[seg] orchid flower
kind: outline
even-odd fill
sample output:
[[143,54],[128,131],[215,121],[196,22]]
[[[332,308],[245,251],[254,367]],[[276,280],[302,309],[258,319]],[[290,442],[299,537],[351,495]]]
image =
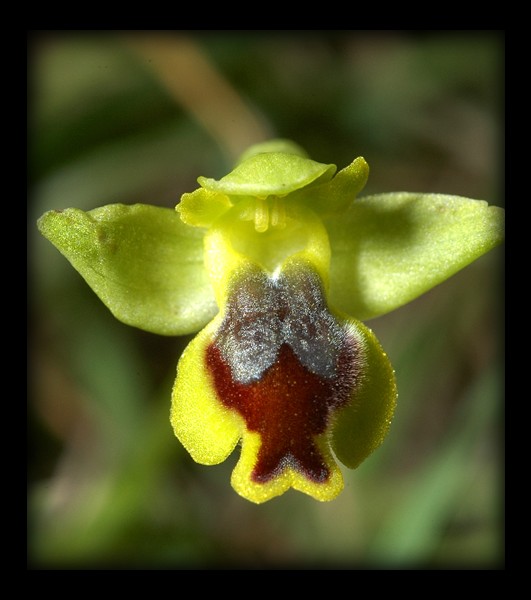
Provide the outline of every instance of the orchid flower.
[[109,205],[86,212],[74,208],[44,213],[38,223],[41,233],[59,249],[120,322],[163,335],[197,334],[181,355],[172,394],[171,421],[175,434],[196,462],[208,465],[221,463],[241,444],[241,454],[230,481],[239,495],[260,504],[293,488],[323,502],[334,499],[343,488],[343,477],[337,461],[354,469],[385,440],[395,409],[397,391],[393,367],[373,332],[362,321],[385,314],[417,298],[502,242],[504,210],[482,201],[447,195],[400,192],[358,197],[368,178],[368,165],[361,156],[336,174],[336,166],[312,161],[298,145],[286,140],[271,140],[249,148],[232,171],[219,180],[198,177],[199,189],[183,195],[175,210],[147,205]]

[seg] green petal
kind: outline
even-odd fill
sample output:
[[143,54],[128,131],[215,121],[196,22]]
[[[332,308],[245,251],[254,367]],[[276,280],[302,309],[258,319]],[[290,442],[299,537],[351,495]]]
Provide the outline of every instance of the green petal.
[[233,196],[239,196],[243,195],[265,197],[272,195],[285,195],[319,180],[319,182],[328,180],[333,177],[336,170],[336,165],[319,163],[292,153],[278,152],[267,152],[253,155],[239,164],[234,170],[218,181],[210,178],[199,177],[198,181],[203,188]]
[[199,227],[209,227],[223,214],[232,206],[229,198],[224,194],[207,190],[203,188],[199,188],[191,193],[186,193],[182,195],[180,203],[175,207],[182,221],[188,225]]
[[481,201],[454,196],[400,192],[370,196],[357,199],[346,213],[326,221],[331,243],[330,300],[334,306],[362,320],[382,315],[407,303],[445,280],[503,241],[504,235],[504,210]]
[[369,175],[369,166],[363,157],[358,157],[349,165],[337,173],[335,177],[329,181],[320,185],[306,189],[301,190],[296,193],[296,197],[304,198],[303,202],[314,211],[323,216],[345,211],[351,205],[355,198],[365,186]]
[[201,231],[185,226],[173,209],[138,204],[130,206],[115,204],[85,212],[75,208],[47,212],[38,221],[39,230],[69,260],[117,319],[129,325],[163,335],[180,335],[197,331],[216,314],[217,308],[207,274],[203,266],[203,240]]

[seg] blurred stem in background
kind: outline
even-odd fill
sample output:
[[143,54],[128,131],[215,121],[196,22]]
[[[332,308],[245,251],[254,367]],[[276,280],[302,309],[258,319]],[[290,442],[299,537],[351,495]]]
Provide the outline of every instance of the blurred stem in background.
[[271,136],[295,139],[318,161],[335,163],[341,168],[362,154],[372,167],[366,193],[404,190],[448,193],[483,199],[500,206],[503,38],[495,32],[459,32],[406,35],[400,32],[204,33],[39,33],[30,42],[30,186],[29,226],[31,293],[29,551],[31,564],[39,568],[131,567],[136,568],[335,568],[498,568],[503,562],[502,473],[502,250],[497,250],[405,308],[370,322],[398,372],[399,404],[389,438],[373,457],[354,472],[345,471],[346,489],[336,501],[323,505],[293,492],[262,506],[251,505],[234,493],[227,482],[236,457],[210,469],[194,465],[172,434],[168,419],[171,388],[178,358],[189,338],[161,338],[118,324],[63,258],[36,232],[35,221],[43,211],[74,206],[87,210],[113,202],[175,205],[182,193],[195,190],[197,176],[222,176],[246,146]]
[[138,35],[128,38],[126,43],[138,53],[142,61],[147,61],[177,104],[183,106],[189,113],[217,142],[230,162],[234,163],[243,152],[252,144],[274,137],[273,132],[263,118],[248,104],[242,98],[206,57],[198,44],[186,36],[159,34]]

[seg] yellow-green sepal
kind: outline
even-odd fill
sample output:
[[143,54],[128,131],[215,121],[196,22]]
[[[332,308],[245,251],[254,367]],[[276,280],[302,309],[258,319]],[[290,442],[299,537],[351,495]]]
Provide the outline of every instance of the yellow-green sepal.
[[411,301],[445,280],[502,242],[504,238],[504,210],[483,201],[448,195],[399,192],[357,198],[345,213],[331,217],[325,221],[331,246],[330,283],[330,301],[333,306],[361,320],[369,319],[389,312]]
[[322,183],[332,178],[337,168],[334,164],[323,164],[295,154],[277,151],[254,154],[237,165],[234,170],[219,180],[199,176],[198,181],[201,186],[210,191],[226,194],[230,197],[237,196],[251,196],[261,198],[265,198],[269,196],[284,196],[310,184]]
[[45,213],[38,221],[39,230],[70,262],[118,320],[141,329],[163,335],[181,335],[197,331],[213,318],[217,311],[214,295],[203,261],[203,235],[201,231],[185,225],[173,209],[138,204],[132,205],[113,204],[86,212],[73,208]]

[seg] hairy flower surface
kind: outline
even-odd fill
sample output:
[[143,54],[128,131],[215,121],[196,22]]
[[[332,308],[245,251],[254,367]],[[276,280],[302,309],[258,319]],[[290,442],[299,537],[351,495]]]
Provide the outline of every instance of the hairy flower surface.
[[171,421],[176,435],[196,462],[213,465],[224,461],[241,441],[241,454],[232,476],[232,485],[241,496],[259,504],[293,488],[322,501],[334,499],[344,486],[337,460],[354,469],[382,443],[392,420],[397,394],[393,368],[373,332],[360,321],[392,311],[438,284],[503,241],[503,210],[481,201],[446,195],[401,192],[356,198],[368,179],[368,165],[361,156],[336,174],[336,166],[314,162],[297,144],[284,140],[273,140],[251,147],[231,172],[219,180],[199,176],[199,189],[183,195],[176,211],[145,205],[111,205],[85,212],[75,209],[48,212],[38,221],[41,232],[62,252],[119,320],[163,336],[199,332],[180,357],[172,397]]

